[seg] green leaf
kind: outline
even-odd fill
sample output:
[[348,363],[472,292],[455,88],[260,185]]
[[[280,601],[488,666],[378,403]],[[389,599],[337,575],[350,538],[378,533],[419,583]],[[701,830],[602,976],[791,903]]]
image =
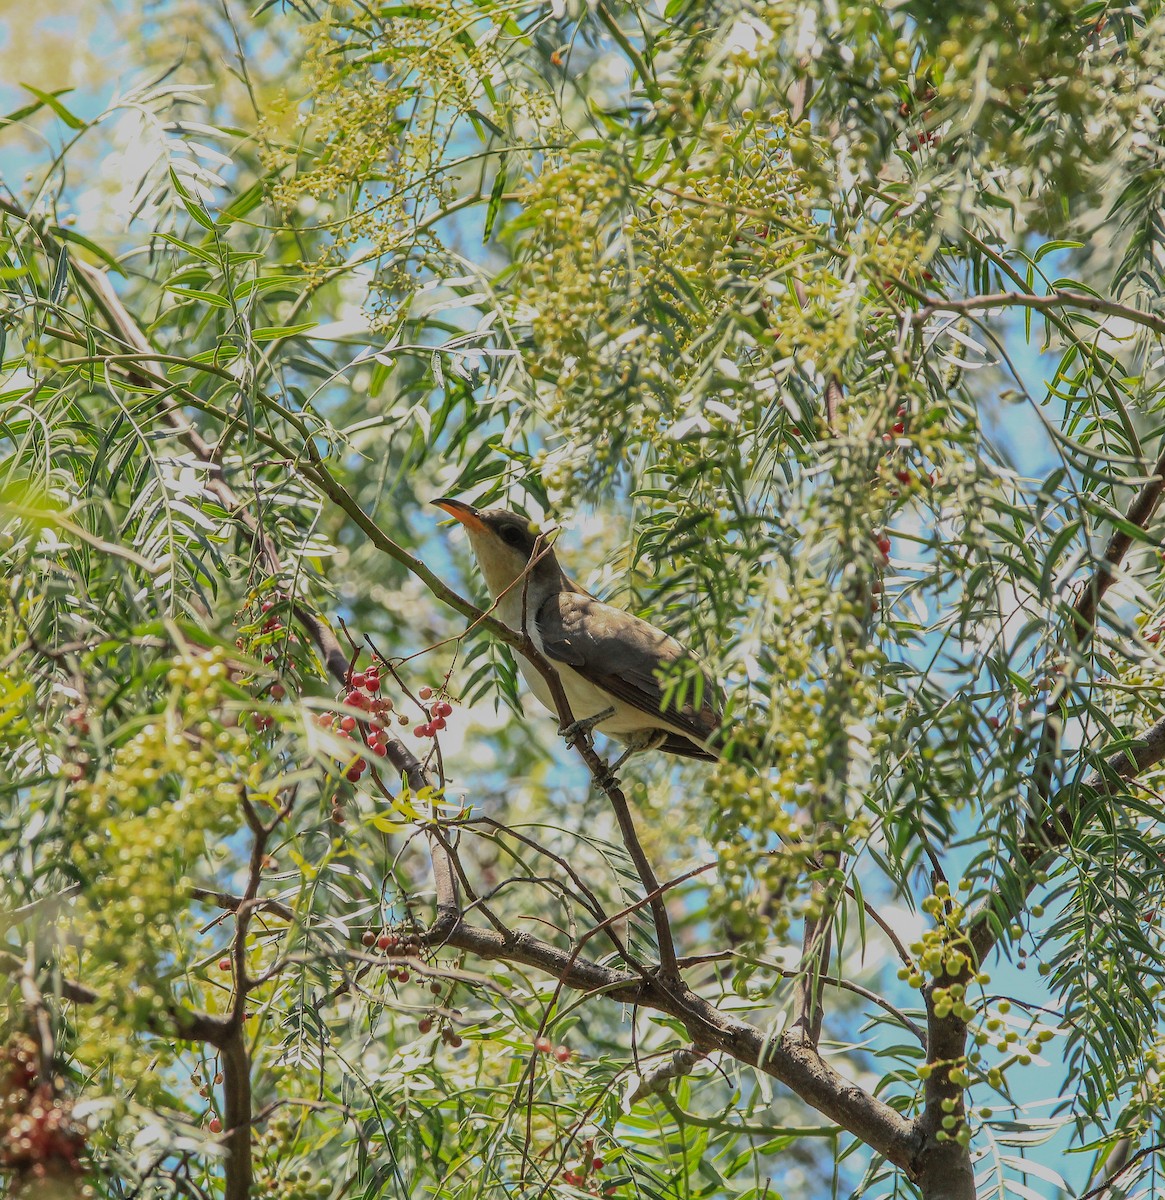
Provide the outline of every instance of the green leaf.
[[208,231],[213,231],[215,226],[213,221],[200,201],[195,198],[183,185],[174,168],[170,166],[169,175],[172,183],[182,202],[184,208],[194,221]]
[[310,321],[294,325],[257,328],[252,331],[251,337],[254,342],[261,343],[293,337],[317,327],[317,321]]
[[1062,249],[1077,249],[1083,247],[1083,242],[1065,239],[1057,239],[1045,243],[1039,247],[1033,258],[1033,262],[1038,264],[1046,255]]
[[[41,104],[49,107],[69,127],[78,130],[87,128],[89,123],[84,121],[71,112],[56,97],[74,90],[70,88],[60,89],[55,92],[45,92],[29,84],[20,84],[24,89],[36,97]],[[40,105],[31,109],[19,110],[20,116],[13,114],[7,120],[19,119]]]
[[116,273],[125,277],[125,272],[121,265],[113,255],[102,246],[74,230],[60,226],[49,226],[49,232],[59,239],[81,246],[97,257]]
[[56,305],[60,303],[67,289],[68,283],[68,255],[67,248],[62,246],[58,256],[58,260],[49,294],[49,299],[52,304]]
[[167,284],[166,290],[176,295],[189,299],[199,300],[213,307],[230,309],[231,305],[229,300],[217,293],[199,289],[189,288]]
[[500,157],[488,204],[483,231],[483,243],[488,242],[491,237],[497,217],[500,212],[507,183],[507,156],[504,152]]

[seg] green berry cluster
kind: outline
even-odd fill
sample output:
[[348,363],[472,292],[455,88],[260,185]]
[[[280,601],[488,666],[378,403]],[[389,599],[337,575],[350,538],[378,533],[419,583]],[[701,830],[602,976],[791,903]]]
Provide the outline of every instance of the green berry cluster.
[[898,977],[917,989],[923,987],[928,977],[935,982],[930,993],[935,1015],[942,1019],[952,1014],[964,1021],[972,1020],[978,1011],[966,1001],[967,986],[972,982],[982,985],[991,982],[988,974],[976,970],[970,954],[970,945],[962,929],[966,909],[964,903],[953,894],[945,880],[935,884],[935,891],[923,900],[921,909],[935,919],[936,925],[924,932],[920,941],[911,944],[909,948],[916,966],[899,968]]
[[84,881],[84,941],[95,963],[149,962],[173,952],[174,923],[188,896],[191,870],[219,840],[236,828],[241,790],[259,785],[263,769],[253,736],[237,724],[226,706],[229,668],[225,651],[217,646],[203,653],[186,652],[174,658],[165,677],[169,688],[166,705],[137,724],[93,778],[74,783],[76,826],[72,852],[73,864]]

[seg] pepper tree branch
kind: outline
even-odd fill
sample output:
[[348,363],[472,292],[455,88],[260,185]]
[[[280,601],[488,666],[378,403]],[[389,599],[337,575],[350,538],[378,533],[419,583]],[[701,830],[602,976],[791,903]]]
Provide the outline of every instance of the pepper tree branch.
[[[1050,692],[1036,756],[1036,801],[1025,844],[1020,848],[1020,862],[1013,862],[1009,888],[995,890],[972,917],[967,932],[976,961],[981,963],[995,945],[1002,930],[1016,917],[1037,883],[1032,869],[1041,858],[1068,841],[1073,832],[1078,791],[1093,792],[1104,789],[1115,779],[1129,779],[1165,757],[1165,717],[1128,746],[1108,755],[1105,762],[1080,784],[1070,784],[1049,800],[1054,760],[1059,751],[1062,724],[1056,711],[1071,682],[1065,673]],[[1114,530],[1093,573],[1079,593],[1069,615],[1068,635],[1075,650],[1082,651],[1093,635],[1101,601],[1117,577],[1117,570],[1135,540],[1129,527],[1146,529],[1165,491],[1165,449],[1127,511],[1124,525]]]
[[[590,961],[521,931],[508,935],[471,924],[461,915],[454,872],[444,853],[436,852],[433,861],[437,900],[435,919],[428,932],[429,943],[539,969],[573,989],[647,1007],[675,1016],[701,1048],[720,1050],[776,1078],[813,1107],[912,1175],[919,1142],[914,1125],[891,1107],[840,1076],[814,1048],[788,1032],[775,1038],[712,1005],[675,981],[656,976],[647,981],[635,973]],[[529,658],[552,686],[558,686],[556,672],[533,651],[528,639],[470,604],[384,534],[331,475],[307,435],[301,473],[351,518],[373,543],[417,576],[437,597],[462,614],[485,625],[498,638]],[[279,560],[274,544],[230,486],[209,445],[167,394],[158,403],[173,432],[211,471],[208,489],[251,534],[270,570],[278,572]],[[101,270],[74,259],[70,263],[87,294],[121,344],[149,358],[154,351]],[[221,1046],[230,1044],[235,1068],[242,1072],[246,1066],[228,1039],[228,1018],[199,1014],[171,1014],[177,1036]],[[296,615],[315,642],[331,675],[343,683],[349,662],[332,630],[316,616],[297,607]],[[606,791],[650,894],[659,891],[634,832],[625,797],[614,781],[608,781]],[[417,790],[428,782],[420,762],[397,738],[388,739],[387,756]],[[121,363],[118,369],[147,389],[173,389],[173,383],[133,363]],[[602,785],[606,768],[591,746],[579,746],[579,753]],[[82,1003],[88,991],[76,984],[71,996]],[[0,206],[24,220],[29,218],[6,201]]]

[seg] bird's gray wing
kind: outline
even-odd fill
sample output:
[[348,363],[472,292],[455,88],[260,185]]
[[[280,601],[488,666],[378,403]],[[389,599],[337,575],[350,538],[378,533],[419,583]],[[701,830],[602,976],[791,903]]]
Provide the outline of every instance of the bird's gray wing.
[[[617,699],[653,717],[662,716],[668,724],[689,734],[697,744],[708,741],[720,724],[714,684],[692,654],[666,633],[626,612],[607,605],[583,593],[564,591],[550,594],[534,617],[545,652],[550,658],[569,665],[590,682]],[[673,679],[682,678],[686,668],[703,679],[702,693],[697,707],[695,678],[689,678],[683,691],[684,703],[677,705],[673,694],[665,709],[664,700]],[[712,757],[698,747],[684,748],[679,737],[670,734],[675,746],[663,746],[672,752]]]

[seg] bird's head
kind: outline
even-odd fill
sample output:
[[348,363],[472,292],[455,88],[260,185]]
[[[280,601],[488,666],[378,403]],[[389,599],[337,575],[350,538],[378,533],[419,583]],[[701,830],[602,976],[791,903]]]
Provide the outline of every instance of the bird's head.
[[522,575],[537,547],[539,557],[531,571],[531,582],[559,580],[561,572],[547,538],[527,517],[505,509],[480,510],[471,505],[448,497],[433,502],[464,526],[491,597],[495,599]]

